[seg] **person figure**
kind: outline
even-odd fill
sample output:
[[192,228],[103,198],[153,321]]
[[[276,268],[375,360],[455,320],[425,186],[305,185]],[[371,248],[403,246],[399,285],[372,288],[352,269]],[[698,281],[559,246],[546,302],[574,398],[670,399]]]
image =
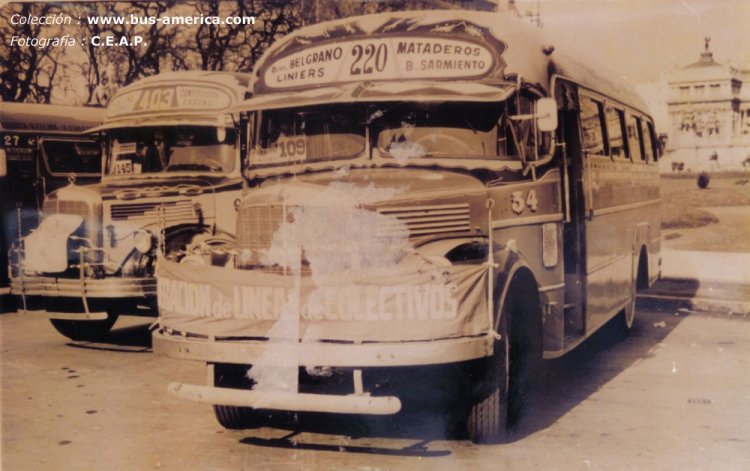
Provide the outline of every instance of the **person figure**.
[[718,159],[718,154],[716,150],[714,149],[713,153],[711,154],[709,158],[710,164],[712,169],[717,169],[719,168]]

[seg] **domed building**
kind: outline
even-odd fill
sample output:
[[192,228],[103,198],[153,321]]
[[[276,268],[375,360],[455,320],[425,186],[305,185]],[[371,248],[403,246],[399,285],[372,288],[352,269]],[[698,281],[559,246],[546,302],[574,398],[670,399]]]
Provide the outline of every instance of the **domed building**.
[[706,38],[705,47],[698,61],[673,71],[667,78],[669,93],[667,101],[670,126],[668,130],[667,152],[662,161],[663,171],[709,171],[750,169],[750,70],[741,71],[728,65],[716,61],[710,49],[710,38]]

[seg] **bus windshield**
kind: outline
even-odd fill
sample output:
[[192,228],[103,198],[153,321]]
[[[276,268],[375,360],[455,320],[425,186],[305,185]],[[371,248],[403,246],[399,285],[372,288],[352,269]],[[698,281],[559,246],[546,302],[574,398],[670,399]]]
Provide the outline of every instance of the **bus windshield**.
[[533,151],[533,124],[531,120],[516,120],[511,117],[519,107],[516,99],[507,101],[486,103],[449,101],[436,103],[408,102],[356,103],[267,110],[261,111],[256,144],[251,152],[250,161],[254,166],[289,165],[359,158],[366,149],[368,135],[374,157],[393,160],[400,163],[428,158],[507,160],[520,160]]
[[338,105],[336,106],[319,106],[290,109],[268,110],[262,112],[257,144],[251,153],[251,162],[256,165],[266,165],[330,161],[358,157],[365,149],[365,107],[358,105]]
[[46,164],[51,174],[71,174],[69,173],[99,175],[101,172],[101,166],[100,151],[98,143],[92,140],[74,140],[70,139],[66,140],[48,139],[44,138],[41,143]]
[[376,150],[382,156],[401,161],[423,158],[462,158],[466,159],[501,158],[515,158],[517,145],[513,137],[520,137],[521,133],[510,129],[507,103],[467,103],[450,101],[439,103],[398,103],[391,107],[385,106],[375,112],[380,117],[375,122],[373,133],[376,138]]
[[108,136],[108,163],[106,167],[106,175],[114,176],[178,172],[229,173],[235,168],[237,156],[236,131],[227,127],[224,132],[219,133],[216,127],[204,126],[163,126],[161,127],[126,128],[111,130]]

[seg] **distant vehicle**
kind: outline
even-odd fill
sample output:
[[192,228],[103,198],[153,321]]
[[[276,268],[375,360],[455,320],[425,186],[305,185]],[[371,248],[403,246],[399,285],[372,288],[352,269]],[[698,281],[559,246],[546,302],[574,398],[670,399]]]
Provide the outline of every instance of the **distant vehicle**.
[[242,184],[241,146],[247,126],[228,110],[247,97],[249,74],[206,72],[176,72],[149,77],[119,90],[107,106],[105,123],[87,131],[93,135],[102,134],[103,174],[100,184],[83,185],[73,182],[47,195],[43,207],[43,219],[38,229],[22,240],[12,262],[11,288],[29,309],[46,311],[55,329],[71,339],[94,340],[107,333],[121,313],[155,315],[156,284],[153,273],[158,252],[173,260],[182,260],[195,245],[210,244],[216,246],[233,241],[236,215],[235,201],[239,201]]
[[85,130],[100,124],[104,119],[104,108],[1,102],[0,107],[0,216],[2,230],[0,234],[2,254],[0,261],[3,268],[0,277],[0,286],[8,287],[7,268],[7,252],[11,241],[25,235],[38,225],[40,211],[46,194],[68,184],[71,179],[83,184],[97,182],[101,176],[101,156],[98,143],[94,137],[80,134]]
[[356,414],[396,414],[402,407],[447,404],[465,421],[467,433],[476,442],[504,441],[523,411],[524,397],[543,358],[562,357],[615,317],[626,332],[634,323],[636,292],[658,278],[660,255],[660,198],[653,123],[643,102],[627,83],[579,57],[555,52],[544,35],[509,12],[420,11],[349,18],[299,29],[272,45],[256,65],[253,97],[239,106],[254,124],[246,174],[250,188],[239,204],[235,257],[221,267],[206,254],[203,264],[187,265],[166,260],[157,267],[159,324],[153,335],[154,352],[207,363],[207,385],[172,383],[168,390],[179,397],[212,404],[218,421],[227,428],[260,427],[270,410]]

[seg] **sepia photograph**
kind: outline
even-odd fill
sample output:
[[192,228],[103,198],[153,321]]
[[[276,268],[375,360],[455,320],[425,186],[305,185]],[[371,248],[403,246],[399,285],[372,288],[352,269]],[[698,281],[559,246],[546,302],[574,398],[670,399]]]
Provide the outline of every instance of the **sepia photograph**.
[[0,470],[267,470],[402,470],[464,469],[559,470],[745,470],[750,465],[750,3],[744,0],[167,0],[0,1]]

